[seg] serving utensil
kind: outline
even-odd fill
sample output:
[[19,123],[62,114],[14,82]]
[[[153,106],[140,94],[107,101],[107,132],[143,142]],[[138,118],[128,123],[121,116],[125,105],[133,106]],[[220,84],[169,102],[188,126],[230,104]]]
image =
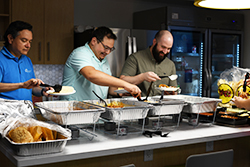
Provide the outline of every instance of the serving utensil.
[[161,94],[159,101],[160,104],[164,96],[164,91],[162,91]]
[[146,98],[142,100],[140,97],[137,97],[138,101],[146,101],[147,100],[150,93],[152,87],[153,81],[150,83],[149,89],[148,87]]
[[174,74],[173,75],[167,76],[159,76],[160,78],[164,78],[169,77],[170,80],[176,80],[178,77],[178,75]]
[[100,101],[104,102],[105,106],[106,108],[107,106],[107,104],[105,100],[100,97],[100,96],[95,93],[96,92],[92,90],[92,91],[100,100]]
[[162,137],[167,137],[170,132],[168,132],[164,134],[163,135],[162,131],[147,131],[147,130],[143,132],[143,134],[144,136],[152,138],[154,135],[158,135]]
[[57,84],[54,86],[53,86],[46,84],[40,84],[41,87],[52,87],[55,91],[56,92],[60,92],[62,88],[62,85]]
[[245,76],[245,78],[243,86],[243,92],[246,92],[247,80],[249,77],[249,73],[247,72]]

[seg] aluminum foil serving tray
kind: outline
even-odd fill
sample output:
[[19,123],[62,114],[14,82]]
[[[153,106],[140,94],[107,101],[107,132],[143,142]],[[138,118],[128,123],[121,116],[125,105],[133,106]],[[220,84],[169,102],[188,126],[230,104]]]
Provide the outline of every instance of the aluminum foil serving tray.
[[37,155],[53,153],[61,152],[65,148],[67,141],[68,140],[69,140],[72,138],[62,139],[53,140],[36,142],[28,143],[16,143],[12,141],[7,137],[5,137],[1,139],[5,143],[11,148],[16,155],[21,156],[26,156]]
[[160,102],[159,103],[159,98],[151,97],[149,97],[146,103],[145,101],[144,103],[152,104],[153,105],[153,109],[149,110],[148,116],[162,115],[178,114],[182,111],[185,101],[181,99],[164,99]]
[[215,112],[217,107],[218,103],[222,101],[221,99],[212,98],[204,97],[193,96],[185,95],[166,95],[168,96],[164,96],[164,99],[168,98],[175,99],[180,99],[184,100],[186,104],[184,106],[182,111],[188,113],[196,113],[211,112]]
[[140,119],[144,119],[147,115],[150,108],[152,108],[153,107],[149,105],[145,103],[145,104],[138,101],[125,99],[118,98],[116,99],[105,99],[106,103],[108,104],[112,102],[113,101],[122,102],[126,106],[122,108],[116,108],[104,107],[102,102],[98,100],[92,100],[86,101],[97,105],[100,105],[105,108],[105,112],[101,114],[101,117],[105,119],[116,121],[127,120]]
[[38,102],[34,104],[40,109],[41,113],[45,118],[54,122],[58,124],[65,125],[86,124],[91,124],[96,123],[100,116],[105,110],[105,109],[99,106],[89,103],[85,102],[73,101],[48,101],[44,102]]

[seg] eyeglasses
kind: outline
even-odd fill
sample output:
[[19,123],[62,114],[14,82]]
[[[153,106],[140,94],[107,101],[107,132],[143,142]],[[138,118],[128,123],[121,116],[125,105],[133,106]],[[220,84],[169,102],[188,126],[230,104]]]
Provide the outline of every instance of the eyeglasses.
[[113,47],[111,48],[103,44],[101,40],[97,38],[97,40],[101,43],[104,48],[105,51],[109,51],[108,50],[111,52],[115,50],[115,47]]

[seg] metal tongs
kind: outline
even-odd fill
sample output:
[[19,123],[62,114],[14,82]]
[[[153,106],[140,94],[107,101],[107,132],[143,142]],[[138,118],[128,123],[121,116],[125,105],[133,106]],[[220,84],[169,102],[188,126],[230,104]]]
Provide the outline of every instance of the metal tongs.
[[160,135],[162,137],[167,137],[167,136],[170,132],[163,134],[162,135],[162,131],[144,131],[143,134],[144,136],[152,138],[154,134],[155,135]]
[[147,100],[150,93],[152,87],[153,81],[150,83],[150,85],[147,91],[147,94],[145,99],[141,99],[140,97],[137,97],[138,101],[146,101]]
[[46,84],[40,84],[41,87],[52,87],[55,91],[56,92],[60,92],[62,88],[62,85],[57,84],[54,86],[53,86]]
[[247,72],[245,76],[245,78],[243,86],[243,92],[246,92],[247,80],[249,77],[249,73]]

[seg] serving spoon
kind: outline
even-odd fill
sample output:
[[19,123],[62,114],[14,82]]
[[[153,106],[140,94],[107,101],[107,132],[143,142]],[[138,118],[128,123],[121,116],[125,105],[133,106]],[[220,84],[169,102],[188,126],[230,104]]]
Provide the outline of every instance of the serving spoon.
[[178,75],[174,74],[173,75],[167,76],[159,76],[160,78],[164,78],[169,77],[170,80],[176,80],[178,77]]
[[92,90],[92,91],[100,100],[100,101],[104,102],[105,106],[106,108],[107,106],[107,104],[105,100],[100,97],[100,96],[95,93],[96,92]]
[[55,91],[56,92],[60,92],[62,88],[62,85],[57,84],[54,86],[53,86],[46,84],[40,84],[40,86],[45,87],[52,87]]

